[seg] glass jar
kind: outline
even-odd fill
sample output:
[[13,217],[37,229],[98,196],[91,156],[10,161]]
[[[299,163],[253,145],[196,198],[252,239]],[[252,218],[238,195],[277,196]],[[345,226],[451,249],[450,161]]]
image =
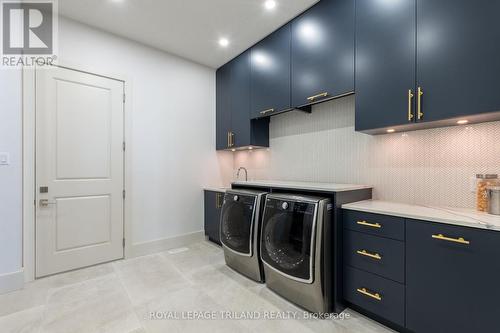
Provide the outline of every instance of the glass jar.
[[477,181],[476,198],[476,206],[478,211],[485,212],[488,210],[488,192],[487,187],[494,186],[499,184],[498,179],[498,174],[477,174],[476,177]]

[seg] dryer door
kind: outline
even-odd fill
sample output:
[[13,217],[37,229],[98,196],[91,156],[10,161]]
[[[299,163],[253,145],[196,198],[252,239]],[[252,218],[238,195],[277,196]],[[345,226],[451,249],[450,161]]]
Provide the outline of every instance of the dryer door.
[[262,227],[261,248],[261,256],[263,261],[273,269],[290,278],[301,282],[312,283],[314,279],[314,245],[315,236],[317,203],[297,202],[267,198]]
[[227,193],[225,196],[223,208],[222,210],[220,231],[221,241],[224,246],[230,250],[238,254],[248,256],[252,255],[253,223],[255,214],[254,209],[256,200],[256,196],[243,195],[231,193]]

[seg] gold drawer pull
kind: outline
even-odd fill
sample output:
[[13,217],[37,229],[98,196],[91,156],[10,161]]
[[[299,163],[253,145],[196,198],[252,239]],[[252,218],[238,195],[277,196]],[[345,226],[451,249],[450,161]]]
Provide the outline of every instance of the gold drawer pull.
[[269,113],[269,112],[273,112],[274,110],[274,108],[270,108],[272,109],[268,109],[266,110],[260,111],[260,114],[264,114],[262,115]]
[[377,223],[370,223],[366,221],[362,220],[364,221],[357,221],[357,224],[360,225],[366,226],[374,228],[381,228],[382,226],[381,224]]
[[469,245],[470,243],[470,241],[468,241],[461,237],[457,238],[453,238],[447,237],[442,234],[438,234],[436,235],[432,235],[432,238],[440,240],[446,241],[463,244]]
[[413,112],[412,111],[412,99],[414,96],[411,89],[409,89],[408,92],[408,121],[411,122],[413,120],[414,116]]
[[422,88],[420,87],[418,87],[417,92],[417,116],[418,120],[421,120],[423,118],[424,114],[422,111],[422,96],[424,93]]
[[318,98],[322,97],[326,97],[328,96],[328,92],[321,92],[323,93],[319,93],[319,94],[308,97],[307,96],[307,100],[312,101],[313,101]]
[[357,254],[368,257],[378,260],[381,260],[382,258],[382,256],[380,254],[376,253],[369,253],[368,251],[364,250],[356,250]]
[[380,301],[382,300],[382,298],[379,293],[373,293],[369,292],[366,288],[358,288],[357,291],[358,292],[364,295],[377,300]]

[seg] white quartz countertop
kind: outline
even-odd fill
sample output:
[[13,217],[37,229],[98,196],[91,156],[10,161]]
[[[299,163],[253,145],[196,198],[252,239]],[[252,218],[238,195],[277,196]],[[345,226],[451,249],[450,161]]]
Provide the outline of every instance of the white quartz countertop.
[[495,230],[500,231],[500,216],[479,212],[472,209],[460,208],[440,207],[413,205],[375,200],[366,200],[342,205],[342,208],[352,210],[373,213],[395,216],[406,218],[435,222],[456,225]]
[[227,189],[228,191],[228,188],[222,187],[211,186],[207,186],[202,189],[204,190],[216,192],[226,192]]
[[324,183],[316,182],[283,181],[261,180],[253,180],[249,181],[236,181],[232,183],[233,185],[248,186],[258,186],[267,187],[288,189],[307,190],[312,190],[332,192],[340,192],[363,189],[369,189],[373,187],[373,186],[364,185],[348,184]]

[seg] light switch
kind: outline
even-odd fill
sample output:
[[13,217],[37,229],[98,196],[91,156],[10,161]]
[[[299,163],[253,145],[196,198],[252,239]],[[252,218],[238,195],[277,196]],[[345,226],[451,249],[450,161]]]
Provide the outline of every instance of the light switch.
[[6,152],[0,152],[0,165],[9,165],[10,163],[10,154]]

